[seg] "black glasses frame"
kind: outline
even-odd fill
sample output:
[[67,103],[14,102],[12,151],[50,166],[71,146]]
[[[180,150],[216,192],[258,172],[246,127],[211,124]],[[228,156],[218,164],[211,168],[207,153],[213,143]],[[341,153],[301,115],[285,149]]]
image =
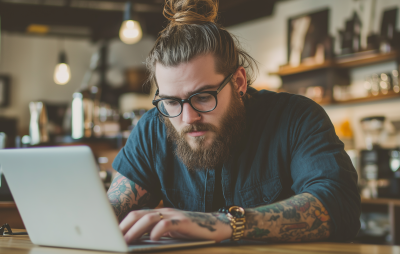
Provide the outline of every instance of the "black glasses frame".
[[[195,111],[203,113],[211,112],[212,111],[217,107],[218,103],[217,95],[229,82],[234,74],[235,73],[232,73],[223,80],[221,84],[216,91],[205,91],[197,93],[196,93],[192,95],[186,99],[172,98],[163,98],[155,100],[156,96],[160,95],[159,94],[159,90],[158,88],[153,99],[152,103],[163,116],[170,118],[178,117],[182,112],[183,110],[183,104],[187,102]],[[209,94],[215,97],[216,103],[214,108],[210,110],[206,111],[202,111],[197,109],[192,105],[191,100],[194,96],[198,95],[201,94]],[[161,110],[159,109],[158,104],[158,103],[163,100],[173,100],[177,102],[181,105],[181,110],[179,114],[175,116],[170,116],[163,114]]]

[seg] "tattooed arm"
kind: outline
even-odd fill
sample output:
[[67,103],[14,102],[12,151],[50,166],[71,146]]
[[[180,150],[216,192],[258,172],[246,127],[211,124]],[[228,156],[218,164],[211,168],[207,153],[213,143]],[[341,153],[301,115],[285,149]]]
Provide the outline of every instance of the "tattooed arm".
[[158,204],[158,200],[155,200],[151,195],[151,194],[141,187],[128,179],[119,173],[117,173],[107,193],[108,197],[116,215],[119,221],[120,221],[131,211],[140,209],[145,207],[154,208]]
[[320,201],[308,193],[304,193],[292,197],[286,200],[272,204],[251,209],[246,209],[246,226],[244,238],[284,242],[289,241],[311,241],[315,240],[326,239],[330,236],[331,224],[330,216]]
[[138,238],[145,233],[151,231],[151,240],[157,240],[162,236],[167,234],[171,237],[179,238],[200,239],[210,239],[218,241],[228,239],[232,233],[229,221],[224,214],[216,213],[206,213],[185,211],[169,208],[153,209],[141,209],[145,207],[154,208],[158,204],[159,200],[155,199],[149,192],[120,174],[118,173],[114,179],[107,193],[111,204],[120,222],[120,228],[127,243],[131,242]]
[[[139,237],[148,230],[147,226],[143,227],[142,223],[135,223],[145,217],[147,221],[161,222],[159,212],[163,214],[162,224],[152,231],[152,239],[158,239],[167,232],[171,237],[201,239],[212,239],[218,241],[229,239],[232,233],[229,221],[223,213],[204,213],[184,211],[168,208],[130,212],[146,207],[153,208],[159,203],[147,191],[125,177],[118,173],[108,191],[108,197],[120,222],[129,214],[126,219],[120,225],[126,241],[130,242]],[[260,240],[281,241],[309,241],[329,238],[331,228],[329,215],[321,203],[309,193],[303,193],[281,202],[246,210],[246,226],[244,238]]]
[[[130,212],[120,224],[120,228],[124,236],[126,242],[130,243],[139,238],[146,232],[150,232],[150,238],[153,240],[157,240],[164,236],[168,236],[174,238],[193,239],[214,240],[218,242],[230,238],[232,231],[229,220],[226,218],[225,214],[217,213],[209,213],[185,211],[171,208],[163,208],[159,209],[154,209],[134,211]],[[162,214],[162,218],[160,218],[160,214]]]

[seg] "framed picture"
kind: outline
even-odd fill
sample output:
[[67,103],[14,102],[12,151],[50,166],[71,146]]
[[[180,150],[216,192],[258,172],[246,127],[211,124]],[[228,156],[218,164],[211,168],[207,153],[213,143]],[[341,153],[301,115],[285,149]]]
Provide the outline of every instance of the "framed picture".
[[396,6],[396,8],[385,10],[384,11],[382,15],[381,30],[381,36],[382,38],[387,40],[390,42],[392,42],[395,36],[395,34],[397,30],[397,19],[398,9]]
[[292,65],[298,65],[303,59],[310,58],[315,56],[317,52],[318,46],[325,44],[328,36],[329,9],[324,9],[319,11],[307,14],[304,14],[293,17],[288,20],[288,42],[287,46],[288,52],[288,62]]
[[10,102],[10,77],[6,75],[0,75],[0,107],[5,107],[9,106]]
[[150,94],[150,89],[149,84],[145,84],[148,78],[148,73],[146,69],[142,69],[138,68],[136,69],[129,69],[126,71],[127,79],[127,84],[125,89],[127,92],[131,92],[143,94]]

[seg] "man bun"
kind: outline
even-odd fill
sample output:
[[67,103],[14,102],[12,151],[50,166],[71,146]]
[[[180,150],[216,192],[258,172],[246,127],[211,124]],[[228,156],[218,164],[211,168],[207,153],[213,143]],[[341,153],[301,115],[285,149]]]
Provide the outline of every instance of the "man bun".
[[163,13],[164,15],[170,22],[169,26],[181,25],[185,25],[202,24],[209,22],[215,23],[217,17],[218,7],[218,0],[166,0]]
[[158,85],[155,75],[156,65],[158,63],[166,67],[172,67],[177,66],[182,63],[187,63],[192,59],[200,55],[212,54],[215,59],[215,68],[216,72],[227,76],[237,71],[239,67],[243,67],[246,71],[246,76],[248,85],[252,84],[255,78],[255,74],[258,70],[256,61],[241,48],[239,41],[234,35],[215,22],[217,17],[218,7],[218,0],[166,0],[163,14],[170,22],[160,33],[155,43],[146,60],[146,66],[149,72],[149,80],[151,84]]

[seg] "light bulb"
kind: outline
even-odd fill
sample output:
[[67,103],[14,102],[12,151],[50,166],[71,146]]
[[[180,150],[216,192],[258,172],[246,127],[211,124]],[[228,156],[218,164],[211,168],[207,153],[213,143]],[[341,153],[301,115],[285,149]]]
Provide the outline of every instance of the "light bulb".
[[68,83],[71,77],[70,67],[65,63],[60,63],[56,65],[54,73],[54,82],[59,85],[64,85]]
[[126,44],[133,44],[139,42],[142,37],[142,30],[139,22],[138,21],[130,20],[124,20],[122,24],[119,32],[119,36],[121,40],[122,41]]

